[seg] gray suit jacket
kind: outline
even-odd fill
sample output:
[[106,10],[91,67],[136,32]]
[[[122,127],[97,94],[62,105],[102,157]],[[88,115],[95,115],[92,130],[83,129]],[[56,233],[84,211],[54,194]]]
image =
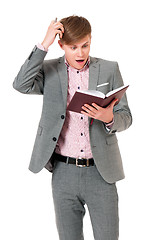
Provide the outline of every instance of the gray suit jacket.
[[[43,106],[42,113],[38,127],[37,133],[31,159],[29,168],[32,172],[36,173],[42,170],[47,165],[55,147],[65,120],[67,101],[67,83],[68,85],[67,69],[63,57],[51,60],[44,60],[45,56],[47,53],[35,47],[34,48],[30,55],[22,66],[18,74],[13,83],[13,87],[20,92],[26,94],[38,94],[43,95]],[[91,126],[89,118],[89,128],[90,140],[92,152],[97,168],[104,179],[109,183],[113,183],[124,178],[124,174],[120,152],[119,150],[117,138],[115,133],[126,129],[132,124],[132,118],[125,94],[119,104],[114,107],[114,123],[110,133],[106,129],[104,123],[98,120],[94,120]],[[123,85],[123,81],[117,63],[96,58],[90,58],[89,77],[89,89],[96,89],[98,85],[109,81],[109,84],[101,87],[97,90],[99,90],[106,94],[109,91]]]

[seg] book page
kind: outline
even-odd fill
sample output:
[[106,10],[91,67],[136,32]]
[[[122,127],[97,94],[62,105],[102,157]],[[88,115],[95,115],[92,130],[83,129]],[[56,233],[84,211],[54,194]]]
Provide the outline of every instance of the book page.
[[105,94],[99,91],[95,90],[77,90],[77,92],[84,93],[85,94],[94,96],[99,97],[104,99],[105,98]]
[[120,87],[111,91],[106,94],[106,97],[108,97],[117,92],[121,90],[127,86],[123,86],[121,87]]

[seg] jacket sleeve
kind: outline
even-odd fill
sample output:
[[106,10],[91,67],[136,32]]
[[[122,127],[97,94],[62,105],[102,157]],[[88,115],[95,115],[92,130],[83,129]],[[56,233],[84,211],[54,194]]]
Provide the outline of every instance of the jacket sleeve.
[[[120,101],[119,104],[117,104],[114,108],[114,121],[113,125],[109,131],[108,132],[109,134],[122,131],[127,129],[132,123],[132,117],[131,112],[128,105],[126,94],[125,93],[123,97]],[[115,89],[124,85],[120,71],[117,63],[115,63],[114,73],[113,88],[114,89]]]
[[13,83],[13,88],[22,93],[27,94],[38,94],[43,95],[44,81],[43,62],[47,52],[43,51],[39,49],[35,46],[31,53],[22,66],[20,70]]

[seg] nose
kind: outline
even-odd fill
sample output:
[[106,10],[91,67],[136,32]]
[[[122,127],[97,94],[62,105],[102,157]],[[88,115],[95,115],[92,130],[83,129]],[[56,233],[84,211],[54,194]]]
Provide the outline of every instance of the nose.
[[78,56],[81,57],[83,56],[83,50],[84,49],[80,48],[78,50]]

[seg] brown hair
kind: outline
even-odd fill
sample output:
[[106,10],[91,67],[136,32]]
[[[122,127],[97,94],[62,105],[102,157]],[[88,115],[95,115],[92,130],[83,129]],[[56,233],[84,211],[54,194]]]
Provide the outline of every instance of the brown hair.
[[78,41],[90,34],[91,36],[91,26],[89,22],[86,18],[77,16],[72,15],[74,16],[67,17],[60,20],[64,27],[64,33],[62,38],[60,39],[62,43],[69,45],[69,44],[73,44]]

